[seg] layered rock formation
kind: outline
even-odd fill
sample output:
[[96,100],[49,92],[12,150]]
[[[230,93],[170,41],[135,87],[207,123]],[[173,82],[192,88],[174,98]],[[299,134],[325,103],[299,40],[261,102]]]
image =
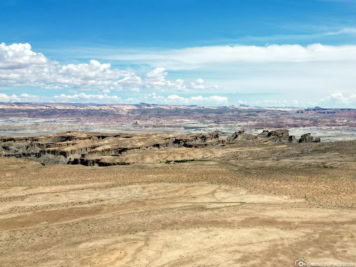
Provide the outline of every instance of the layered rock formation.
[[149,150],[156,151],[163,151],[169,148],[200,148],[212,145],[220,145],[221,141],[218,134],[214,133],[208,134],[187,134],[183,135],[161,134],[127,135],[129,134],[107,134],[75,132],[67,132],[54,135],[36,137],[20,138],[0,138],[0,155],[8,157],[29,158],[40,161],[45,164],[54,164],[59,163],[70,164],[97,165],[101,166],[119,164],[128,164],[124,159],[127,154],[141,153]]
[[321,142],[321,140],[318,136],[317,138],[312,137],[310,133],[304,134],[302,135],[300,139],[298,139],[294,136],[293,135],[289,135],[289,130],[288,130],[282,129],[284,130],[277,130],[271,131],[265,130],[260,134],[258,136],[263,138],[267,138],[272,141],[278,143],[317,143]]
[[314,142],[317,143],[321,141],[319,137],[314,138],[310,133],[306,133],[308,134],[303,134],[299,140],[299,143],[310,143]]
[[233,145],[240,142],[254,142],[289,143],[303,143],[320,142],[320,138],[314,138],[309,134],[305,134],[298,140],[293,136],[289,136],[289,130],[264,131],[258,136],[248,134],[242,130],[227,138],[220,137],[218,133],[202,134],[144,134],[140,135],[124,134],[110,134],[79,132],[68,132],[45,136],[33,137],[21,137],[17,138],[5,137],[0,138],[0,155],[7,157],[27,158],[39,161],[44,164],[78,164],[90,166],[101,166],[120,165],[136,163],[173,162],[202,159],[214,156],[218,152],[212,148]]

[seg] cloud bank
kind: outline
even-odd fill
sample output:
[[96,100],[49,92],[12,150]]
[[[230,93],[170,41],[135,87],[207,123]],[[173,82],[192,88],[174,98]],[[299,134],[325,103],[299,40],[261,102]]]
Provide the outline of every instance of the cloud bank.
[[132,61],[136,62],[162,66],[168,69],[193,69],[215,64],[250,63],[300,63],[323,62],[356,62],[356,45],[332,46],[317,44],[312,44],[307,46],[295,45],[274,45],[264,46],[242,45],[233,45],[196,47],[173,50],[159,51],[147,51],[114,55],[104,55],[103,58],[122,61]]
[[113,104],[135,104],[143,102],[158,104],[181,105],[208,105],[221,106],[229,104],[228,98],[221,96],[210,96],[206,97],[202,96],[198,96],[186,97],[175,95],[162,96],[155,93],[144,94],[139,97],[133,97],[124,99],[116,95],[100,94],[91,94],[85,93],[71,94],[62,94],[51,97],[47,97],[25,94],[18,95],[14,94],[11,95],[0,93],[0,102],[10,103],[19,102],[36,102],[59,103],[104,103]]
[[[142,64],[164,68],[168,71],[172,71],[197,74],[206,73],[205,77],[210,77],[214,83],[219,85],[219,89],[210,89],[221,94],[235,94],[241,96],[251,94],[256,96],[259,100],[246,97],[241,99],[249,104],[270,105],[309,106],[313,103],[319,103],[323,99],[337,92],[349,95],[356,91],[356,45],[344,45],[336,46],[317,44],[302,46],[297,44],[291,45],[280,45],[276,44],[263,46],[245,45],[229,45],[196,47],[158,51],[148,50],[140,50],[123,52],[111,50],[108,55],[105,50],[91,51],[100,58],[124,64]],[[354,32],[355,29],[345,29],[341,32]],[[329,35],[336,35],[341,33],[330,31]],[[273,98],[262,99],[269,94],[273,95]],[[347,105],[339,99],[338,103],[342,106]],[[353,107],[356,107],[356,103],[352,103]]]
[[[132,50],[124,53],[119,51],[103,51],[85,59],[84,63],[72,64],[62,64],[48,58],[43,54],[33,51],[30,44],[16,44],[8,45],[0,43],[0,87],[13,92],[0,95],[0,101],[5,102],[35,101],[119,103],[136,103],[141,102],[175,104],[221,105],[245,103],[252,105],[271,106],[295,106],[302,107],[316,105],[339,107],[356,107],[355,93],[356,89],[356,45],[331,46],[319,44],[305,46],[297,45],[281,45],[249,46],[245,45],[197,47],[168,50],[152,51]],[[16,88],[33,87],[39,89],[55,89],[64,91],[52,97],[44,97],[45,93],[40,96],[16,93]],[[141,67],[150,69],[140,76],[136,71],[118,68],[102,61],[123,65]],[[178,78],[181,74],[186,79],[169,79],[169,75],[172,71]],[[117,96],[116,92],[122,92],[127,97]],[[207,79],[198,78],[203,76]]]
[[89,63],[81,64],[74,64],[62,65],[55,61],[50,60],[42,54],[32,51],[31,44],[17,44],[7,45],[1,42],[0,47],[0,86],[7,87],[29,86],[50,89],[59,89],[68,88],[82,90],[99,90],[107,92],[112,90],[123,91],[137,91],[141,89],[146,89],[172,91],[184,91],[194,89],[208,89],[212,86],[205,83],[204,79],[199,79],[191,81],[185,81],[181,79],[171,80],[166,79],[167,73],[164,68],[158,68],[148,73],[143,79],[133,71],[121,70],[113,67],[109,64],[103,64],[96,60],[90,60]]

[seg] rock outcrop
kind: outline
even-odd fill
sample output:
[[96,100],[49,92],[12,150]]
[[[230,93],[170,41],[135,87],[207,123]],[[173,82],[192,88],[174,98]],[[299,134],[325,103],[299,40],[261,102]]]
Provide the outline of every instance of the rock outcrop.
[[[170,148],[203,148],[209,146],[215,146],[224,144],[219,139],[219,133],[201,134],[147,134],[139,135],[117,134],[103,134],[76,132],[67,132],[54,135],[36,137],[20,138],[10,138],[6,137],[0,138],[0,155],[7,157],[28,158],[36,160],[46,164],[55,164],[59,163],[70,164],[95,165],[114,165],[101,162],[106,157],[111,157],[117,159],[131,152],[131,154],[150,150],[154,151],[163,150]],[[117,160],[116,163],[125,165],[125,161]],[[110,160],[106,162],[114,162]]]
[[293,135],[289,135],[289,130],[283,129],[279,129],[281,130],[275,130],[271,131],[265,130],[260,134],[257,136],[267,139],[270,141],[277,143],[317,143],[322,141],[319,137],[312,137],[310,133],[304,134],[302,135],[300,139],[298,139],[294,136]]
[[288,139],[288,143],[298,143],[298,142],[295,136],[289,136]]
[[225,140],[229,143],[234,143],[238,141],[245,140],[245,141],[257,139],[259,137],[246,133],[245,130],[240,130],[240,131],[233,133],[232,136],[229,137]]
[[299,143],[319,143],[321,141],[319,137],[315,138],[313,136],[312,137],[310,133],[306,133],[308,134],[303,134],[299,140]]
[[0,138],[0,156],[8,157],[27,158],[35,160],[45,164],[78,164],[90,166],[103,166],[131,164],[137,162],[151,163],[152,162],[166,162],[191,160],[204,158],[215,153],[210,148],[221,146],[233,145],[242,142],[298,143],[303,143],[320,142],[320,138],[314,138],[309,134],[304,134],[298,142],[294,136],[289,136],[289,130],[280,130],[270,131],[264,130],[261,134],[257,135],[248,134],[243,130],[235,132],[232,136],[225,139],[220,137],[219,133],[215,132],[207,134],[143,134],[139,135],[127,134],[110,134],[79,132],[68,132],[45,136],[33,137],[4,137]]

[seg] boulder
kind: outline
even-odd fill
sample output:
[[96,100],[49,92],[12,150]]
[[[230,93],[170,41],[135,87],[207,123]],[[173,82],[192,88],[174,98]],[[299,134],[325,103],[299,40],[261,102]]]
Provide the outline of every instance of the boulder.
[[298,143],[296,137],[294,136],[289,136],[288,141],[290,143]]
[[280,130],[276,130],[268,132],[267,137],[268,138],[270,138],[272,142],[273,141],[279,143],[285,143],[289,142],[289,130],[282,129]]
[[299,143],[309,143],[313,142],[314,139],[311,135],[311,133],[306,133],[308,134],[303,134],[299,140]]

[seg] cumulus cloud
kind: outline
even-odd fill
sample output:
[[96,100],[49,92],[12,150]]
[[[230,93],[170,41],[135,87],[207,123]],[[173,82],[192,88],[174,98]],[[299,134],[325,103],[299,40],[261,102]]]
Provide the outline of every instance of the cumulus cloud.
[[70,95],[64,94],[59,95],[52,97],[45,97],[36,95],[22,94],[18,95],[14,94],[10,95],[2,93],[0,93],[0,102],[10,103],[17,102],[47,102],[70,103],[113,103],[113,104],[121,102],[121,98],[115,95],[99,94],[90,94],[82,93]]
[[101,90],[107,93],[113,90],[138,91],[142,89],[178,90],[195,89],[207,89],[208,87],[202,79],[194,81],[185,81],[180,79],[172,81],[166,79],[167,73],[164,68],[158,68],[148,73],[143,81],[139,75],[132,71],[116,69],[109,64],[103,64],[96,60],[92,60],[87,64],[74,64],[62,65],[55,61],[50,60],[42,54],[32,51],[31,44],[17,44],[7,45],[1,42],[0,47],[0,86],[32,86],[44,88],[53,88],[57,89],[70,88],[81,90]]
[[78,93],[80,94],[69,95],[63,94],[56,96],[52,97],[55,102],[72,103],[118,103],[122,101],[122,99],[118,96],[114,95],[100,94],[94,94]]
[[[133,51],[117,55],[111,53],[110,57],[95,57],[109,59],[121,65],[142,64],[151,66],[152,70],[142,76],[133,71],[119,69],[109,64],[93,60],[79,64],[63,64],[46,58],[42,53],[34,52],[29,44],[19,44],[7,45],[3,43],[0,46],[0,87],[14,88],[28,86],[42,88],[66,89],[63,93],[74,89],[75,95],[60,95],[56,97],[57,101],[90,101],[95,102],[100,100],[115,103],[120,100],[111,99],[110,94],[116,91],[125,91],[134,96],[140,92],[144,95],[154,91],[167,97],[152,95],[148,100],[143,96],[136,99],[136,103],[141,101],[174,104],[227,104],[227,99],[220,95],[246,95],[246,99],[260,105],[288,105],[309,106],[313,104],[355,107],[354,94],[356,82],[356,45],[333,46],[314,44],[308,46],[294,45],[281,45],[251,46],[245,45],[196,47],[172,50],[152,51]],[[213,85],[200,78],[191,80],[170,79],[168,72],[172,70],[190,70],[189,76],[203,74],[220,86]],[[2,101],[18,101],[26,98],[19,95],[1,95]],[[265,95],[271,95],[272,100],[261,102]],[[183,97],[182,95],[202,95],[193,97]],[[204,95],[209,91],[208,95],[217,94],[213,97]],[[353,32],[352,28],[343,31]],[[91,94],[87,91],[100,91]],[[130,99],[123,99],[124,103]],[[97,96],[91,98],[84,96]]]
[[47,58],[41,53],[36,53],[31,50],[31,44],[13,44],[8,46],[4,43],[0,43],[0,69],[21,69],[25,68],[29,66],[38,65],[36,66],[42,65],[46,65],[48,62]]
[[72,88],[84,90],[88,90],[92,89],[99,90],[129,90],[141,85],[141,78],[133,72],[123,70],[113,69],[110,64],[102,64],[95,60],[91,60],[89,64],[76,64],[62,65],[57,62],[47,59],[43,54],[33,52],[29,44],[15,44],[7,46],[3,42],[0,46],[0,86],[34,86],[44,88]]
[[141,78],[133,72],[115,69],[112,69],[110,64],[102,64],[95,60],[90,60],[90,64],[71,64],[62,66],[58,69],[56,74],[58,75],[56,83],[57,83],[61,86],[68,88],[90,89],[109,90],[129,90],[136,87],[140,86],[142,83]]
[[320,103],[324,106],[335,107],[355,107],[356,105],[356,93],[344,94],[346,93],[340,92],[335,92],[322,99]]
[[51,97],[47,97],[35,95],[23,94],[18,95],[14,94],[10,95],[11,94],[0,93],[0,102],[10,103],[17,102],[45,102],[68,103],[100,103],[117,104],[123,102],[123,101],[120,97],[115,95],[99,94],[88,94],[84,93],[72,94],[73,95],[67,94],[63,94]]
[[14,94],[10,95],[2,93],[0,93],[0,102],[10,103],[17,102],[46,102],[51,103],[49,102],[62,103],[100,103],[117,104],[123,101],[120,97],[115,95],[99,94],[88,94],[84,93],[72,94],[73,95],[67,94],[63,94],[51,97],[47,97],[35,95],[23,94],[18,95]]
[[41,100],[41,97],[34,96],[27,94],[16,95],[16,94],[9,95],[4,93],[0,93],[0,102],[7,102],[5,103],[12,102],[36,102],[39,100]]
[[0,93],[0,102],[14,102],[19,101],[19,97],[18,99],[17,95],[13,94],[14,95],[9,95]]
[[179,91],[186,92],[192,90],[207,89],[205,90],[217,89],[217,86],[206,83],[203,79],[200,78],[192,81],[185,81],[181,79],[171,80],[167,80],[166,77],[168,74],[165,68],[157,68],[152,71],[146,74],[144,82],[145,88],[152,89],[158,89],[163,90],[172,89],[175,91]]
[[229,103],[228,98],[223,96],[208,96],[206,97],[202,96],[198,96],[184,97],[177,95],[173,94],[166,97],[164,96],[158,95],[155,93],[150,93],[152,94],[145,95],[142,100],[143,102],[148,101],[153,103],[162,104],[195,105],[228,105]]
[[100,94],[89,94],[85,93],[71,94],[62,94],[51,97],[43,97],[34,95],[24,94],[19,95],[13,94],[11,95],[0,93],[0,102],[10,103],[17,102],[44,102],[67,103],[91,103],[114,104],[136,104],[141,102],[145,102],[158,104],[181,105],[209,105],[220,106],[229,104],[228,98],[223,96],[206,96],[208,97],[200,96],[184,97],[174,94],[165,96],[154,93],[144,94],[134,98],[128,98],[124,99],[116,95]]
[[156,69],[146,74],[146,78],[145,81],[147,84],[147,86],[157,87],[161,87],[165,86],[167,82],[166,83],[165,77],[166,77],[168,73],[166,72],[164,68],[156,68]]
[[[264,46],[244,45],[234,45],[195,47],[171,50],[155,51],[151,50],[147,51],[134,50],[129,54],[125,53],[119,54],[111,53],[110,55],[103,53],[102,57],[108,59],[115,60],[121,64],[147,64],[153,67],[159,67],[161,72],[155,74],[161,76],[156,81],[164,85],[163,80],[165,73],[170,70],[181,71],[188,71],[192,73],[206,73],[219,85],[219,89],[212,88],[211,92],[230,94],[244,95],[256,104],[258,102],[247,95],[254,95],[260,99],[265,95],[273,95],[272,98],[278,97],[288,102],[283,104],[280,100],[272,103],[262,102],[257,105],[290,105],[309,106],[337,90],[346,95],[354,93],[356,82],[356,45],[342,45],[338,46],[317,44],[312,44],[307,46],[297,45],[268,45]],[[341,31],[353,33],[354,29],[345,29]],[[193,87],[199,87],[199,81]],[[177,87],[183,85],[177,82]],[[299,100],[294,104],[293,99]]]

